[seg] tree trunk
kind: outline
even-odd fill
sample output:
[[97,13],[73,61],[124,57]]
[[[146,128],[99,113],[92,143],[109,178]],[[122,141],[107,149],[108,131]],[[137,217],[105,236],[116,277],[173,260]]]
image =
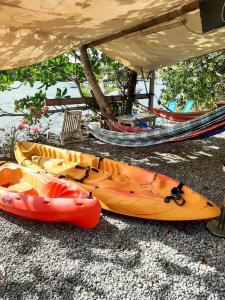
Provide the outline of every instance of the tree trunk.
[[73,69],[73,74],[74,78],[73,80],[77,86],[79,93],[81,97],[84,97],[83,91],[82,91],[80,83],[77,77],[76,70],[77,59],[80,60],[79,54],[78,56],[75,50],[73,51],[72,52],[74,56],[75,62]]
[[132,113],[132,109],[133,103],[135,99],[135,94],[137,78],[137,72],[133,71],[135,70],[130,70],[129,78],[128,82],[128,86],[126,87],[128,88],[127,95],[126,109],[127,113]]
[[95,98],[98,103],[99,106],[102,114],[105,118],[113,120],[114,118],[112,110],[103,93],[92,71],[89,60],[86,46],[83,46],[79,49],[80,53],[80,60],[83,66],[85,73],[85,74],[90,85]]
[[84,95],[81,88],[80,83],[77,79],[74,79],[74,81],[77,86],[79,93],[81,97],[84,97]]

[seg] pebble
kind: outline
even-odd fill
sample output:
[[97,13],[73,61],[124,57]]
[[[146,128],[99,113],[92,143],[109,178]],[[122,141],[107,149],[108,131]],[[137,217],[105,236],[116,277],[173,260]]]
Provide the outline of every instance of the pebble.
[[4,278],[5,278],[6,272],[5,274],[5,269],[1,264],[0,266],[0,280]]
[[[189,222],[181,223],[149,221],[104,212],[97,227],[92,230],[86,230],[67,224],[47,224],[23,219],[0,211],[0,299],[66,299],[91,300],[95,299],[126,300],[139,299],[143,300],[198,299],[204,299],[217,300],[224,299],[225,291],[225,240],[210,235],[205,226],[205,222]],[[223,139],[211,138],[203,141],[189,141],[182,143],[172,143],[146,148],[131,149],[96,143],[94,139],[88,140],[79,145],[71,146],[75,149],[97,154],[108,153],[111,158],[122,160],[151,169],[181,180],[196,190],[220,204],[225,192],[225,175],[222,171],[225,147]],[[201,152],[212,154],[210,158]],[[167,153],[177,155],[167,157]]]

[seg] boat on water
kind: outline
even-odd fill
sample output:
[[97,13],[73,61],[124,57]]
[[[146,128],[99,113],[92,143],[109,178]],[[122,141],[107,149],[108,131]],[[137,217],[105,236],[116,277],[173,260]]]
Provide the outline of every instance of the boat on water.
[[15,156],[19,164],[42,172],[44,171],[50,173],[59,178],[64,178],[68,179],[70,183],[77,185],[94,195],[98,200],[103,209],[116,213],[135,217],[156,220],[173,221],[196,220],[215,218],[220,215],[220,208],[210,200],[178,181],[167,176],[145,169],[109,159],[71,150],[62,149],[50,146],[27,142],[18,142],[15,148]]
[[61,179],[20,166],[16,164],[5,162],[0,162],[0,209],[19,216],[30,219],[47,222],[67,222],[83,228],[92,228],[97,225],[101,212],[101,208],[97,200],[92,195],[81,188],[65,180]]

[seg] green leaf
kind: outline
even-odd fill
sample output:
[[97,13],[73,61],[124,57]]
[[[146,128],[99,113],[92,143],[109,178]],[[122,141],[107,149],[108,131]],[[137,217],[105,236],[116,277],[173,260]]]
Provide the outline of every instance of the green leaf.
[[57,98],[61,98],[62,97],[61,94],[61,89],[59,88],[57,88],[56,95]]
[[64,97],[67,93],[67,88],[65,88],[62,93],[62,97]]

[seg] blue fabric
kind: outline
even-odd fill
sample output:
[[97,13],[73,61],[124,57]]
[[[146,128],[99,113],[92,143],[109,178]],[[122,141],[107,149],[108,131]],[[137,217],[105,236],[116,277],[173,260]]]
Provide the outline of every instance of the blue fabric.
[[138,121],[138,123],[139,123],[141,128],[150,129],[152,129],[147,123],[141,120],[133,115],[129,113],[127,114],[132,117],[134,120]]
[[167,106],[167,110],[171,112],[174,112],[177,106],[177,101],[176,100],[171,100],[168,104]]
[[182,111],[183,113],[187,113],[190,112],[194,103],[195,102],[191,99],[187,100],[187,101]]
[[218,129],[215,131],[213,131],[207,134],[205,134],[199,138],[202,139],[207,138],[215,135],[221,133],[225,131],[225,127]]

